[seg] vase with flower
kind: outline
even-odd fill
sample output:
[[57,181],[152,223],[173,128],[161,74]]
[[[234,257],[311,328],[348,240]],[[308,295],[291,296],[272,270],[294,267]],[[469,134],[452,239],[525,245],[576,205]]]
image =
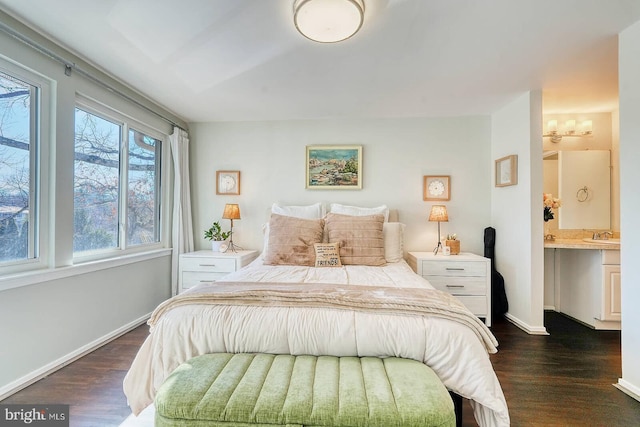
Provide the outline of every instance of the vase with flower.
[[544,193],[543,196],[543,218],[545,222],[545,234],[544,236],[545,240],[555,240],[555,235],[551,234],[548,223],[549,221],[554,219],[555,217],[553,209],[558,209],[561,205],[561,200],[558,198],[554,198],[552,194]]

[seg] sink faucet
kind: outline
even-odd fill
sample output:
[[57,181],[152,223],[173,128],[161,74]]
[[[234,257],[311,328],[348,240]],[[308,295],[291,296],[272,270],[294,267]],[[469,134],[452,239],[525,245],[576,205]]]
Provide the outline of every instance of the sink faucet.
[[594,240],[607,240],[610,239],[608,238],[613,236],[613,233],[609,231],[604,231],[602,232],[594,232],[592,238]]

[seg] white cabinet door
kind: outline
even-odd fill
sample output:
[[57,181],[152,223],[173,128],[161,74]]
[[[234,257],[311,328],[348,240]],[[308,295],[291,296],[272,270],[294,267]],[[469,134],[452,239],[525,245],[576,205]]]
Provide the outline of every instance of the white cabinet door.
[[621,282],[620,265],[604,265],[603,274],[603,285],[602,289],[603,293],[602,297],[601,320],[610,321],[621,321]]

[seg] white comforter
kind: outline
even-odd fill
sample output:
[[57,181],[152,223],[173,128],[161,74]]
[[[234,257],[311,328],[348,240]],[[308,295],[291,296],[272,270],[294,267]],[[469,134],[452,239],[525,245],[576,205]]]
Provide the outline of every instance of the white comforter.
[[[465,325],[442,318],[369,313],[331,309],[287,307],[260,307],[199,304],[175,308],[164,314],[152,328],[124,380],[124,390],[133,411],[136,415],[153,401],[156,391],[170,373],[181,363],[200,354],[219,352],[258,352],[278,354],[311,354],[316,355],[398,357],[418,360],[428,365],[435,371],[447,388],[472,401],[475,418],[481,426],[509,426],[509,417],[506,401],[484,345],[474,332]],[[400,287],[432,287],[427,281],[414,273],[404,261],[379,267],[347,266],[340,268],[319,268],[292,266],[265,266],[259,258],[247,267],[225,277],[223,281],[310,283],[327,283]]]

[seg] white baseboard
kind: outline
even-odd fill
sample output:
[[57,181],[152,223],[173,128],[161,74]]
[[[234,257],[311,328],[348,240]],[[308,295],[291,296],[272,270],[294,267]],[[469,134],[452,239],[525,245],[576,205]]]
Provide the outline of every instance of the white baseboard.
[[505,313],[505,317],[508,321],[512,323],[527,333],[533,335],[549,335],[549,334],[544,326],[540,327],[534,327],[521,320],[509,313]]
[[631,397],[639,401],[640,401],[640,387],[636,386],[621,378],[619,378],[618,383],[612,385]]
[[12,382],[0,387],[0,401],[64,367],[113,340],[136,328],[145,322],[150,318],[151,313],[149,313],[119,328],[114,331],[95,340],[60,358]]

